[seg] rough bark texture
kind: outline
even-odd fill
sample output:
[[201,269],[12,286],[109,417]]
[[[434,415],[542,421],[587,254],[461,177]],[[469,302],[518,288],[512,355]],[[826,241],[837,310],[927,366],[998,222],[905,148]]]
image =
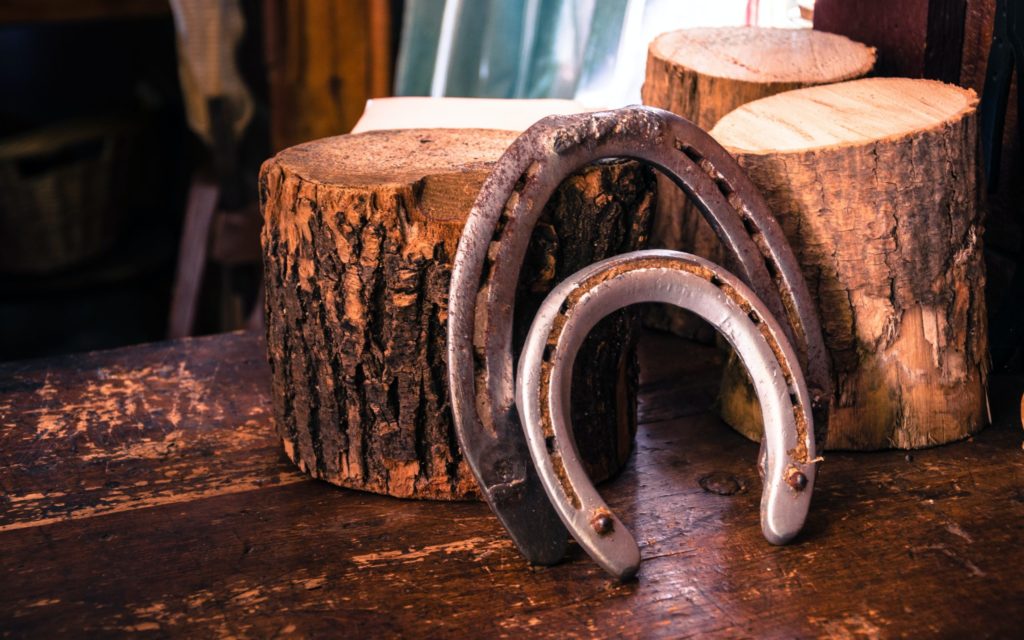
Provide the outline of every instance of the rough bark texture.
[[[269,358],[273,374],[274,416],[287,453],[306,473],[339,485],[404,497],[459,499],[476,496],[476,486],[458,447],[450,414],[445,357],[447,300],[451,264],[465,218],[491,165],[517,134],[484,130],[406,130],[327,138],[288,149],[265,163],[261,176]],[[590,166],[565,181],[551,201],[535,233],[516,303],[516,338],[520,345],[537,305],[560,278],[596,260],[644,245],[655,183],[648,169],[628,160]],[[577,439],[595,477],[606,478],[615,473],[628,455],[635,430],[635,371],[631,345],[632,317],[621,313],[595,329],[574,380]]]
[[[875,50],[841,36],[803,29],[779,29],[744,27],[686,29],[667,33],[655,39],[649,47],[645,82],[642,91],[643,103],[673,112],[709,131],[724,115],[743,104],[784,91],[856,78],[866,75],[874,64]],[[712,229],[681,192],[665,177],[659,176],[658,214],[652,237],[654,245],[688,251],[722,264],[723,250]],[[647,320],[651,324],[692,338],[698,326],[684,311],[659,309]]]
[[[800,261],[813,296],[818,300],[825,339],[833,363],[835,388],[826,446],[832,449],[916,448],[952,441],[974,433],[986,423],[987,344],[982,251],[983,216],[978,185],[976,96],[973,92],[930,80],[869,79],[787,93],[743,106],[721,120],[712,132],[736,157],[768,199]],[[760,409],[735,362],[722,382],[722,418],[749,437],[760,437]]]

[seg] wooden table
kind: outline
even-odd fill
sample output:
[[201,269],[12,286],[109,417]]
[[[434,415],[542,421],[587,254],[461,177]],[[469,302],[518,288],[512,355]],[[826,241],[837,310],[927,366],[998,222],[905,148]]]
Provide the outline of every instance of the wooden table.
[[1019,637],[1024,619],[1024,435],[1018,421],[1019,381],[996,380],[996,424],[972,440],[926,451],[826,455],[806,532],[790,547],[772,547],[762,539],[758,524],[759,483],[754,465],[757,449],[705,412],[715,392],[714,352],[681,352],[678,343],[651,336],[645,341],[641,427],[634,460],[627,471],[604,487],[604,494],[641,540],[644,563],[638,580],[621,585],[610,580],[574,546],[570,561],[546,570],[527,567],[484,504],[410,502],[343,490],[304,478],[285,461],[274,435],[268,405],[268,374],[260,342],[247,334],[233,334],[0,366],[0,635],[45,637],[145,633],[157,636],[523,637],[660,636]]

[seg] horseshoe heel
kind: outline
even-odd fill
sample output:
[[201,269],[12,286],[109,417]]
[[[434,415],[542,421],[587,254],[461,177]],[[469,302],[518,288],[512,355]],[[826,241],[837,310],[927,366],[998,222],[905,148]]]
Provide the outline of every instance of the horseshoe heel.
[[815,479],[815,443],[809,393],[789,340],[766,306],[739,279],[718,266],[692,255],[673,251],[639,251],[617,256],[584,268],[557,286],[546,298],[533,321],[519,363],[516,391],[518,407],[529,450],[545,491],[562,522],[593,559],[614,576],[624,579],[636,574],[641,558],[636,541],[597,493],[581,464],[570,421],[570,388],[574,359],[587,334],[605,315],[631,304],[650,301],[672,304],[695,313],[707,321],[729,341],[752,378],[764,417],[765,436],[760,463],[764,479],[760,511],[762,532],[769,543],[785,544],[799,532],[806,518]]
[[470,212],[456,253],[449,292],[448,361],[452,411],[461,448],[486,500],[526,557],[533,563],[550,564],[562,559],[568,534],[549,504],[532,465],[515,408],[514,359],[512,348],[512,312],[516,287],[532,231],[548,199],[563,180],[584,165],[609,157],[627,157],[647,162],[662,171],[686,192],[721,239],[737,275],[757,294],[772,315],[784,322],[782,329],[795,346],[814,395],[816,424],[825,425],[832,382],[817,313],[793,253],[763,198],[732,157],[703,130],[674,114],[646,107],[631,107],[614,111],[545,118],[523,133],[498,160]]

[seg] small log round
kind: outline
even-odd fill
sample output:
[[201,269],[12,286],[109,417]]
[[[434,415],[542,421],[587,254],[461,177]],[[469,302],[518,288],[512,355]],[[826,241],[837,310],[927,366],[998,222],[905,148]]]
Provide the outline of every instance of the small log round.
[[[491,166],[518,134],[506,131],[437,129],[374,132],[323,139],[287,149],[265,163],[260,178],[266,293],[267,339],[276,425],[288,456],[306,473],[337,485],[401,497],[440,499],[479,498],[473,477],[460,452],[450,412],[445,355],[448,292],[451,266],[464,221]],[[560,279],[597,260],[644,245],[655,185],[652,171],[637,162],[623,160],[585,167],[563,183],[548,204],[531,244],[516,300],[515,338],[521,346],[540,301]],[[594,329],[574,381],[573,408],[581,453],[595,479],[608,478],[619,470],[631,450],[635,424],[636,372],[631,345],[634,317],[624,313]]]
[[839,35],[812,30],[750,27],[720,27],[677,30],[660,35],[649,46],[645,82],[642,89],[644,103],[671,111],[688,119],[708,131],[725,115],[743,104],[789,90],[859,78],[869,73],[875,63],[875,49]]
[[[747,27],[685,29],[660,35],[649,46],[645,81],[642,91],[643,103],[670,111],[690,120],[708,131],[727,113],[748,102],[789,90],[859,78],[869,73],[875,62],[875,50],[841,36],[807,29],[783,29]],[[659,176],[658,214],[651,237],[656,246],[683,250],[722,264],[724,253],[718,238],[705,220],[667,180]],[[654,326],[692,337],[696,328],[685,319],[685,312],[667,309],[654,311],[649,320]]]
[[[982,253],[983,215],[978,180],[976,95],[971,91],[929,80],[874,78],[789,92],[744,105],[721,120],[710,133],[732,153],[762,191],[788,237],[819,307],[826,346],[832,359],[834,386],[826,446],[831,449],[918,448],[957,440],[980,430],[986,423],[987,344]],[[757,401],[738,368],[730,364],[722,385],[721,409],[724,420],[749,437],[758,438],[761,430]]]

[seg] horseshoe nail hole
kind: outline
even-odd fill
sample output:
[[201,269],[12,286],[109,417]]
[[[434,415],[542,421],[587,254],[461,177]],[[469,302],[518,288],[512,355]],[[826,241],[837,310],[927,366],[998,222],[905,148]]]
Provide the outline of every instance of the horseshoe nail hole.
[[486,360],[483,353],[477,349],[473,349],[473,358],[475,370],[479,371],[485,368]]
[[764,262],[766,269],[772,279],[776,279],[779,271],[774,261],[766,258]]
[[715,182],[718,189],[727,200],[730,198],[734,191],[729,183],[723,178],[718,178]]
[[496,242],[500,240],[504,232],[508,219],[507,215],[503,213],[499,218],[495,226],[494,231],[492,235],[492,242]]
[[521,193],[524,189],[526,185],[527,180],[529,176],[529,172],[527,171],[520,175],[513,188],[513,192]]
[[555,348],[555,345],[551,344],[547,344],[544,349],[543,356],[544,361],[549,362],[553,360]]
[[759,234],[759,232],[751,218],[747,216],[742,216],[741,219],[745,229],[748,234],[752,237]]
[[791,404],[795,406],[799,406],[799,399],[796,393],[790,393],[790,398]]
[[751,310],[747,315],[754,324],[761,324],[761,319],[759,315],[756,310]]
[[502,483],[506,483],[513,479],[515,468],[511,461],[506,458],[500,458],[495,462],[494,467],[495,473]]
[[711,284],[712,284],[717,287],[721,287],[724,283],[721,278],[717,275],[712,275],[710,280]]
[[675,148],[680,151],[691,160],[698,164],[703,160],[703,156],[692,147],[684,143],[677,139],[674,143]]
[[746,488],[744,483],[734,475],[726,472],[716,471],[701,477],[698,482],[701,487],[705,492],[722,496],[731,496],[744,492]]
[[555,436],[547,436],[545,439],[545,443],[548,454],[554,454],[556,450],[557,442]]
[[490,281],[491,277],[491,273],[494,263],[490,258],[485,259],[481,273],[480,286],[478,290],[483,289]]

